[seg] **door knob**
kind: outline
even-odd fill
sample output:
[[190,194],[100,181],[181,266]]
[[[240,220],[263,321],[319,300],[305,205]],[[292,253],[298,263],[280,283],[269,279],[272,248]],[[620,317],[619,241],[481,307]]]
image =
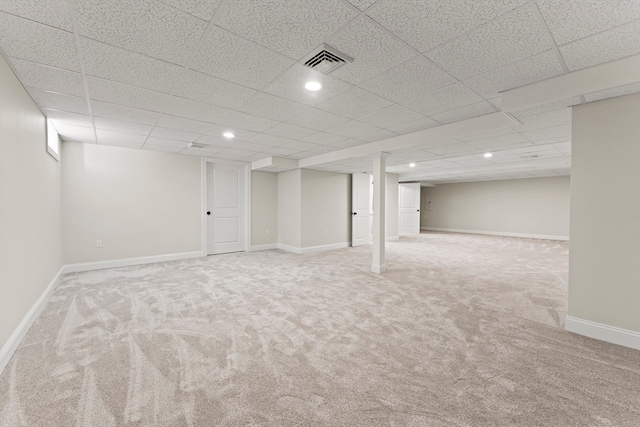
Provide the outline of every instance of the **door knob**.
[[357,212],[353,212],[353,215],[357,215]]
[[209,211],[207,211],[207,215],[210,215],[212,213]]
[[421,211],[419,210],[418,208],[417,212]]

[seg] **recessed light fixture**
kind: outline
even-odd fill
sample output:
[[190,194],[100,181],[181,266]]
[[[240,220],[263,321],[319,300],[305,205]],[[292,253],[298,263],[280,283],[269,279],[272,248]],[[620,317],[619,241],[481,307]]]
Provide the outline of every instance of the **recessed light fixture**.
[[411,163],[408,165],[412,168],[416,166],[416,164],[415,163]]
[[305,84],[305,88],[310,91],[317,91],[321,89],[322,85],[318,82],[314,81],[310,81]]
[[482,156],[485,158],[490,158],[494,155],[493,154],[488,152],[489,153],[486,153]]
[[223,136],[228,139],[234,138],[235,136],[232,132],[228,131],[223,133]]

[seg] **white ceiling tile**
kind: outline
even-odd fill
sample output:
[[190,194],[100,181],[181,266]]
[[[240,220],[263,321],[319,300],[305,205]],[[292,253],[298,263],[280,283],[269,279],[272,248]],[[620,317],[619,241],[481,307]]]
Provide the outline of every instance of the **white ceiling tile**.
[[143,144],[134,141],[130,141],[115,139],[112,140],[108,139],[103,139],[103,142],[98,141],[98,144],[103,145],[121,148],[134,149],[142,149]]
[[518,118],[524,124],[511,128],[518,132],[522,132],[560,125],[570,125],[572,118],[572,112],[570,108],[566,108],[558,110],[552,111],[536,115],[529,116]]
[[523,136],[532,141],[542,141],[554,138],[565,138],[570,141],[571,135],[571,125],[560,125],[562,126],[557,126],[523,132],[522,133]]
[[288,143],[294,141],[291,139],[278,136],[260,133],[249,138],[249,141],[265,145],[272,146],[281,146]]
[[334,76],[353,84],[358,84],[371,78],[417,55],[415,51],[379,27],[366,16],[362,16],[356,20],[352,22],[344,29],[329,39],[329,44],[353,58],[353,62],[345,64],[332,73]]
[[590,102],[625,95],[632,94],[640,92],[640,83],[633,83],[631,84],[617,87],[584,95],[585,101]]
[[[353,120],[333,127],[326,130],[326,132],[350,138],[358,139],[364,141],[377,137],[384,130],[369,124]],[[389,133],[392,137],[395,133]]]
[[47,109],[43,109],[44,114],[51,120],[56,124],[59,123],[64,123],[73,125],[89,127],[93,127],[91,116],[84,114],[79,114],[56,110]]
[[112,104],[106,103],[99,101],[92,101],[92,110],[94,117],[101,117],[150,125],[154,124],[159,116],[159,113]]
[[531,7],[526,7],[508,14],[458,39],[429,51],[427,55],[432,61],[457,78],[463,80],[545,51],[552,48]]
[[173,93],[174,95],[227,108],[234,109],[255,94],[256,90],[209,75],[192,70],[186,70],[179,80]]
[[447,145],[458,144],[462,141],[460,141],[456,139],[443,139],[439,140],[434,140],[423,143],[416,146],[413,148],[429,151],[434,148],[439,147],[441,147]]
[[559,47],[561,54],[570,70],[572,71],[607,62],[624,57],[636,54],[640,51],[640,21],[636,21],[611,30],[564,45]]
[[255,152],[249,150],[245,150],[234,148],[227,148],[223,150],[219,153],[225,156],[233,156],[234,160],[242,157],[251,155],[255,153]]
[[46,108],[88,115],[87,99],[83,97],[78,97],[55,93],[33,88],[28,88],[29,93],[35,102],[42,108]]
[[183,149],[187,147],[189,143],[188,141],[178,140],[166,138],[163,138],[155,136],[149,136],[146,140],[145,146],[150,145],[158,146],[169,147],[176,149]]
[[166,4],[170,5],[178,9],[197,17],[206,21],[210,21],[218,8],[222,0],[161,0]]
[[580,97],[573,97],[567,99],[556,101],[550,103],[542,104],[531,107],[525,108],[511,112],[512,115],[520,120],[524,117],[536,115],[567,108],[571,106],[578,105],[582,102]]
[[81,42],[83,58],[87,75],[98,77],[122,83],[166,93],[170,93],[179,74],[183,70],[180,66],[163,61],[89,39],[83,38]]
[[102,101],[125,106],[159,112],[163,110],[169,98],[167,94],[146,89],[127,85],[107,80],[100,79],[92,77],[87,78],[90,96],[92,100]]
[[396,104],[358,118],[357,120],[366,123],[382,128],[386,128],[387,129],[402,124],[419,120],[424,118],[424,116],[420,114]]
[[330,145],[334,147],[337,149],[342,149],[349,148],[355,146],[362,145],[364,142],[360,140],[354,139],[349,139],[341,141],[332,144]]
[[207,133],[215,129],[217,127],[210,123],[174,116],[166,114],[162,114],[156,125],[163,128],[173,129],[201,134]]
[[291,149],[293,150],[297,150],[298,152],[305,151],[313,153],[317,152],[315,150],[324,146],[308,142],[300,141],[293,141],[288,143],[281,146],[283,148]]
[[194,141],[202,135],[195,133],[187,132],[159,127],[155,127],[151,133],[150,136],[167,139],[182,141],[190,142]]
[[[302,65],[296,64],[283,73],[262,90],[269,93],[288,99],[307,105],[315,105],[334,96],[344,92],[353,87],[351,84],[336,78],[322,74]],[[314,81],[319,82],[322,86],[321,90],[317,91],[309,91],[303,86],[310,81]]]
[[235,136],[231,141],[239,141],[237,140],[247,141],[253,136],[257,134],[257,132],[249,130],[241,129],[223,125],[213,125],[212,129],[205,133],[209,135],[219,137],[223,137],[224,133],[230,130]]
[[493,105],[486,101],[482,101],[477,103],[472,104],[432,116],[431,118],[443,124],[459,121],[478,116],[494,112],[497,110]]
[[456,83],[451,85],[401,103],[406,107],[418,112],[426,116],[431,116],[442,112],[449,111],[464,106],[482,101],[484,99],[461,83]]
[[213,27],[191,59],[190,67],[198,71],[246,86],[257,89],[262,89],[265,85],[273,80],[293,64],[293,60],[264,47],[217,27]]
[[421,54],[412,59],[396,66],[387,71],[368,80],[358,86],[385,98],[398,103],[449,85],[455,83],[456,79],[444,71]]
[[68,31],[73,31],[71,22],[68,12],[68,4],[67,0],[2,0],[0,3],[0,9],[11,14]]
[[235,111],[228,114],[220,124],[228,127],[235,131],[236,129],[240,129],[257,132],[261,132],[272,127],[279,122],[269,119],[247,114],[241,112]]
[[179,153],[182,149],[183,148],[178,148],[167,146],[154,145],[147,143],[142,147],[143,150],[154,151],[170,153],[175,154]]
[[640,18],[640,6],[637,0],[624,0],[604,1],[600,0],[580,1],[552,0],[538,0],[537,5],[557,45],[562,45],[572,41],[592,35]]
[[233,146],[236,142],[222,137],[207,135],[203,135],[198,138],[195,142],[207,145],[207,149],[210,147],[215,147],[219,150]]
[[267,153],[273,156],[286,156],[294,154],[300,151],[298,150],[280,147],[270,147]]
[[279,121],[284,121],[305,111],[309,108],[308,106],[298,103],[266,93],[261,92],[254,95],[239,106],[237,110],[250,114],[268,118]]
[[541,53],[473,77],[464,81],[465,86],[466,85],[485,98],[493,98],[499,96],[499,92],[536,82],[565,73],[554,51],[549,49],[548,51]]
[[185,155],[199,157],[210,157],[216,153],[211,152],[201,149],[200,149],[187,148],[182,150],[178,153],[181,155]]
[[228,117],[233,111],[212,105],[173,96],[167,103],[164,112],[171,115],[212,123],[220,123]]
[[350,119],[315,108],[309,108],[309,109],[287,120],[286,122],[320,131],[345,122]]
[[481,151],[476,147],[466,143],[452,143],[454,144],[449,144],[438,147],[431,148],[428,150],[430,153],[442,156],[450,156],[462,153],[476,152]]
[[498,129],[490,131],[477,133],[469,135],[458,137],[457,139],[462,142],[468,142],[478,140],[489,139],[491,138],[517,134],[517,132],[511,128],[501,128],[503,129]]
[[327,35],[336,31],[357,16],[359,13],[338,0],[300,0],[288,2],[241,0],[234,0],[221,10],[216,19],[215,23],[219,26],[297,60],[305,56],[322,43]]
[[156,58],[182,65],[186,63],[206,27],[206,22],[191,15],[181,12],[162,3],[151,0],[138,0],[134,2],[126,0],[75,0],[75,7],[79,32],[83,36]]
[[346,0],[350,3],[357,8],[362,11],[366,10],[368,8],[378,0]]
[[67,123],[59,123],[57,122],[53,124],[62,140],[95,143],[95,133],[93,127],[88,127],[72,125]]
[[139,146],[134,148],[140,148],[144,142],[147,136],[142,135],[132,134],[112,131],[100,129],[96,129],[96,132],[98,140],[98,144],[105,144],[114,145],[118,143],[129,144],[136,145],[134,144],[139,144]]
[[549,138],[543,137],[543,139],[540,139],[532,140],[533,144],[540,145],[550,144],[563,143],[570,142],[571,140],[571,136],[561,136],[557,137],[553,137]]
[[319,104],[318,108],[335,114],[353,119],[360,117],[366,114],[392,105],[392,102],[357,87],[354,88]]
[[23,85],[40,89],[43,89],[64,94],[82,97],[86,95],[81,74],[28,61],[12,58],[11,61]]
[[507,146],[512,146],[510,145],[528,142],[523,136],[517,133],[505,135],[485,139],[475,140],[467,143],[468,145],[484,149]]
[[307,136],[300,139],[303,141],[315,143],[325,145],[330,145],[336,143],[345,139],[345,137],[338,135],[331,134],[323,132],[318,132]]
[[143,135],[145,136],[148,135],[152,128],[150,125],[135,123],[119,120],[110,119],[101,117],[94,117],[95,126],[97,129],[101,129],[120,132],[127,133]]
[[510,0],[482,1],[470,0],[440,1],[409,0],[400,2],[393,0],[381,0],[368,15],[386,27],[420,51],[423,52],[464,33],[513,9],[526,2],[525,0]]
[[263,153],[269,151],[272,147],[270,146],[256,143],[243,141],[234,141],[233,147],[239,149],[247,150],[259,153]]
[[0,46],[7,56],[14,57],[73,71],[80,71],[74,35],[72,33],[2,12],[0,12]]
[[401,134],[410,133],[440,125],[439,123],[431,118],[427,117],[418,120],[387,128],[389,130],[396,133]]
[[280,123],[264,131],[266,133],[271,135],[294,139],[299,139],[312,134],[317,131],[286,123]]

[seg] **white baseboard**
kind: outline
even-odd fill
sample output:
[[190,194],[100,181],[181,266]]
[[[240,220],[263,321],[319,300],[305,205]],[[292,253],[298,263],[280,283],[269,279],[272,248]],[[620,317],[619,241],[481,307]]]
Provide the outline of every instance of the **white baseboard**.
[[377,265],[373,265],[372,263],[371,271],[374,273],[380,274],[386,271],[386,264]]
[[424,231],[435,231],[457,233],[489,235],[512,237],[527,238],[542,239],[547,240],[551,240],[570,241],[568,236],[545,235],[533,234],[517,233],[505,232],[483,231],[470,230],[460,229],[440,228],[434,227],[421,227],[420,229]]
[[399,241],[399,236],[387,236],[386,239],[386,241]]
[[298,254],[305,254],[338,249],[346,248],[351,246],[351,242],[344,242],[340,243],[315,246],[302,248],[286,245],[279,243],[277,244],[277,248],[282,250]]
[[630,348],[640,350],[640,332],[633,331],[586,320],[567,315],[565,318],[565,330],[570,332]]
[[9,338],[0,351],[0,374],[2,373],[14,354],[20,344],[28,332],[44,309],[51,295],[57,286],[64,273],[64,265],[59,270],[39,298],[27,313],[20,323]]
[[193,252],[189,252],[151,256],[132,258],[93,262],[70,264],[63,266],[63,273],[78,272],[110,268],[114,268],[145,264],[178,260],[204,257],[207,255],[200,251]]
[[260,251],[267,250],[278,249],[278,244],[276,243],[272,244],[268,244],[251,246],[250,250],[248,251]]

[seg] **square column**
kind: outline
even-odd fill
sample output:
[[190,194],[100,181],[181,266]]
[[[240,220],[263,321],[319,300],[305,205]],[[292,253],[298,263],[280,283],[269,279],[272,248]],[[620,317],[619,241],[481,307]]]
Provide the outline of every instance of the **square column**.
[[373,255],[371,271],[378,274],[386,271],[385,258],[385,242],[386,238],[385,225],[385,201],[386,175],[385,171],[386,167],[386,157],[390,154],[382,152],[378,157],[373,158],[373,181],[374,185],[373,192],[373,222],[372,226],[373,242]]

